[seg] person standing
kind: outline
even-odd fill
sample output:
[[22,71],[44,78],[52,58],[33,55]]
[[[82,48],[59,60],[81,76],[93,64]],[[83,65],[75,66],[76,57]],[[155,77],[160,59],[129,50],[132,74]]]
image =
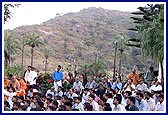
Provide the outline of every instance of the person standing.
[[144,77],[145,81],[148,85],[148,89],[150,87],[154,77],[154,68],[152,67],[150,67],[148,71],[146,73]]
[[59,64],[57,67],[57,70],[54,71],[52,78],[54,81],[54,86],[56,93],[58,90],[58,86],[61,86],[62,88],[62,84],[63,74],[61,70],[61,66]]

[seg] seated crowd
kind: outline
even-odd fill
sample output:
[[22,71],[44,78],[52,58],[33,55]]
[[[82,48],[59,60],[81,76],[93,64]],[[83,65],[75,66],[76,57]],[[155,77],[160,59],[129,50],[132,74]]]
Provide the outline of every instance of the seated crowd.
[[[115,77],[111,82],[106,76],[94,76],[89,78],[86,84],[84,84],[81,78],[77,76],[71,87],[63,87],[59,86],[56,92],[54,85],[50,88],[43,94],[38,90],[40,90],[38,82],[38,75],[31,66],[28,66],[28,69],[23,79],[19,76],[12,75],[10,80],[8,75],[4,77],[4,111],[164,111],[165,107],[164,94],[164,88],[163,77],[160,82],[156,79],[150,84],[146,84],[144,77],[138,77],[134,70],[128,75],[124,84],[119,77]],[[63,81],[68,81],[65,76]],[[32,78],[28,77],[31,73]]]

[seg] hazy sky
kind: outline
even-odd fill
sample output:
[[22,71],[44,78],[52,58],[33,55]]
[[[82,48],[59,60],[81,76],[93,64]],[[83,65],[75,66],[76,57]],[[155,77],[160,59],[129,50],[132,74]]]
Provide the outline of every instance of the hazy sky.
[[[41,23],[46,21],[50,19],[55,17],[57,13],[64,14],[70,12],[79,12],[81,9],[91,7],[101,7],[105,9],[114,10],[124,11],[128,11],[132,12],[133,11],[137,11],[137,9],[139,6],[143,6],[142,7],[151,2],[20,2],[21,6],[14,8],[10,9],[13,13],[13,17],[5,24],[3,24],[3,28],[6,29],[13,29],[16,27],[18,27],[24,25],[41,24]],[[153,1],[152,4],[155,4]]]

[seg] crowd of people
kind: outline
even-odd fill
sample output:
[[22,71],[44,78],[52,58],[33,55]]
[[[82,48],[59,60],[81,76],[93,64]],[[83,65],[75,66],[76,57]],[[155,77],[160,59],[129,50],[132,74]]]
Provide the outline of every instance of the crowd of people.
[[132,69],[131,73],[126,76],[126,82],[121,81],[120,77],[114,77],[111,82],[108,77],[103,75],[101,72],[98,76],[94,76],[88,77],[87,83],[84,83],[80,77],[76,76],[74,83],[73,81],[71,87],[63,87],[63,81],[69,81],[61,70],[62,66],[58,65],[52,76],[52,87],[47,90],[44,94],[40,93],[39,91],[41,87],[39,84],[40,81],[38,73],[35,71],[33,67],[29,66],[22,80],[21,76],[16,76],[12,75],[10,80],[8,76],[4,76],[4,111],[165,111],[164,90],[164,81],[162,77],[161,80],[159,80],[153,76],[151,66],[144,76],[139,76],[136,72],[135,68]]

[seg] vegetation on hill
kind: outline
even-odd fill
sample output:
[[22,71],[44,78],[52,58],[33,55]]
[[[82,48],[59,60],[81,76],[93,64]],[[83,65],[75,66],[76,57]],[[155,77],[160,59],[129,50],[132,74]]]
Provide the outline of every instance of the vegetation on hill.
[[[114,57],[114,43],[118,42],[117,48],[116,69],[119,70],[119,61],[121,66],[121,72],[124,74],[128,74],[133,66],[137,66],[139,71],[140,72],[144,72],[153,62],[150,58],[145,60],[141,57],[141,50],[137,48],[125,46],[125,42],[129,39],[138,35],[134,32],[127,30],[135,25],[129,18],[134,15],[129,12],[125,12],[108,10],[101,8],[89,7],[91,8],[84,9],[79,12],[75,13],[70,13],[60,16],[57,15],[54,19],[51,19],[39,25],[33,25],[18,27],[12,30],[5,30],[5,40],[9,33],[13,38],[17,39],[17,45],[21,50],[24,43],[23,38],[26,42],[28,33],[35,33],[40,37],[38,38],[43,44],[38,47],[33,48],[33,58],[34,67],[40,70],[44,71],[53,72],[57,64],[61,64],[65,68],[70,65],[93,64],[92,61],[97,57],[99,60],[99,62],[103,62],[103,66],[109,71],[113,71]],[[25,69],[30,64],[30,60],[32,56],[32,53],[30,49],[32,47],[24,46],[24,65]],[[23,63],[21,60],[22,56],[20,51],[18,55],[13,51],[11,55],[13,60],[12,63],[14,65]],[[53,51],[49,54],[44,54],[44,50],[46,46]],[[122,53],[120,52],[122,48]],[[96,71],[94,69],[93,73]]]

